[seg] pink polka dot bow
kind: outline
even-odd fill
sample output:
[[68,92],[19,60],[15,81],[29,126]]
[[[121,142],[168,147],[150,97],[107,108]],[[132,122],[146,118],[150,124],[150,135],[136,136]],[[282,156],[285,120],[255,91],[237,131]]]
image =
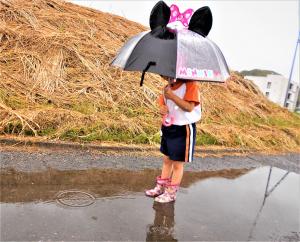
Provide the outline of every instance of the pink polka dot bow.
[[180,21],[183,25],[184,27],[188,27],[189,21],[194,11],[192,10],[194,9],[187,9],[184,13],[180,13],[179,8],[177,5],[173,4],[170,6],[171,14],[169,22],[170,23],[177,21]]

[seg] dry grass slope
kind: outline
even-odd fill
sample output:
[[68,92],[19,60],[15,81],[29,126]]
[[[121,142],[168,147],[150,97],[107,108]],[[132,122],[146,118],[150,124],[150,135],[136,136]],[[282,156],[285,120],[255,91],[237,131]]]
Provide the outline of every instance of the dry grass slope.
[[[0,134],[36,135],[54,138],[86,141],[103,140],[110,140],[126,142],[147,143],[158,142],[160,120],[155,102],[163,83],[157,75],[147,73],[144,88],[139,88],[140,73],[127,73],[108,65],[118,50],[128,38],[144,30],[145,27],[121,17],[82,7],[59,0],[0,0]],[[300,117],[268,101],[251,82],[232,72],[230,80],[226,86],[200,83],[203,103],[203,120],[199,123],[197,143],[203,145],[217,145],[246,147],[258,149],[299,150],[300,142]]]

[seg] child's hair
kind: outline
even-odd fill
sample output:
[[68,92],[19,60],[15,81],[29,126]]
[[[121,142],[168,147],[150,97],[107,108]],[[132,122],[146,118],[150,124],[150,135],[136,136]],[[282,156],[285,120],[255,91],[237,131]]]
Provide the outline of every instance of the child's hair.
[[167,81],[170,81],[168,80],[173,78],[167,76],[161,75],[160,74],[161,78],[162,78]]

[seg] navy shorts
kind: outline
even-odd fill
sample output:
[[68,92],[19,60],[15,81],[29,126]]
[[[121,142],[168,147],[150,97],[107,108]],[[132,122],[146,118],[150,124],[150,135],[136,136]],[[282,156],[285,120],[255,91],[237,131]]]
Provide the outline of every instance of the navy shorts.
[[193,158],[194,149],[196,136],[196,126],[194,122],[193,124],[189,124],[180,126],[176,125],[172,125],[168,127],[162,125],[161,132],[162,130],[161,144],[160,151],[170,159],[174,161],[192,162]]

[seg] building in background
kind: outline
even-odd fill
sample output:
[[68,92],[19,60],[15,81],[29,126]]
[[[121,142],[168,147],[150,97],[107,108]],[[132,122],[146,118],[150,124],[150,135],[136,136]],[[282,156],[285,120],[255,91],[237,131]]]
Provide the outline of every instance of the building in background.
[[[300,112],[299,91],[299,83],[293,82],[291,81],[288,85],[289,80],[283,76],[279,75],[270,74],[266,76],[245,76],[245,78],[254,82],[259,88],[264,95],[271,101],[280,105],[289,109],[287,110]],[[288,89],[287,99],[285,103],[285,98],[287,89]]]
[[298,99],[296,105],[295,112],[300,113],[300,90],[298,93]]

